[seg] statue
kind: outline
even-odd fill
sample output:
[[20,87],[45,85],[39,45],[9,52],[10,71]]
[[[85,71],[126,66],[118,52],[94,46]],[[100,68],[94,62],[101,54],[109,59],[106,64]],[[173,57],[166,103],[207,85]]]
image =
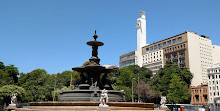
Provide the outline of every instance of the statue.
[[17,107],[17,95],[19,94],[16,93],[12,94],[11,99],[11,105],[10,103],[6,109],[10,111],[13,110],[15,110]]
[[108,102],[108,97],[107,92],[108,94],[107,90],[103,89],[101,95],[100,102],[99,106],[105,107],[109,107],[108,106],[106,103]]
[[11,100],[11,104],[17,104],[17,97],[15,97],[19,94],[15,93],[13,94],[12,95]]
[[161,104],[160,108],[167,108],[167,106],[165,105],[167,98],[166,100],[166,96],[162,96],[161,99],[160,104]]

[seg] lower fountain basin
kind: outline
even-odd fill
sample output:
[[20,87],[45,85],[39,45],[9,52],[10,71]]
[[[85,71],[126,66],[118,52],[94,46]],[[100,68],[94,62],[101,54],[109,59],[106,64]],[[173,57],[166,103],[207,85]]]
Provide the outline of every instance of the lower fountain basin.
[[[73,90],[69,90],[61,91],[59,99],[61,101],[99,101],[102,90],[80,90],[77,89]],[[109,101],[114,102],[123,102],[125,101],[124,92],[125,91],[118,91],[112,90],[108,90],[108,95]]]

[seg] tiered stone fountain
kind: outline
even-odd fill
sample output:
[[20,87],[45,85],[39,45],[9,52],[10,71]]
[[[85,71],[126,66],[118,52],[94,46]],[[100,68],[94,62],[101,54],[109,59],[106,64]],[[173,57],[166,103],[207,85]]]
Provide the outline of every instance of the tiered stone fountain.
[[107,74],[112,72],[115,70],[111,69],[107,69],[99,64],[100,60],[98,56],[98,47],[103,45],[105,44],[101,42],[96,40],[98,37],[96,34],[96,30],[95,33],[93,37],[95,41],[91,41],[87,42],[87,45],[92,46],[92,57],[89,59],[90,63],[86,66],[84,66],[72,68],[72,70],[79,72],[80,72],[81,80],[80,80],[78,85],[75,89],[71,90],[61,90],[60,96],[60,100],[63,101],[99,101],[101,92],[104,89],[108,90],[109,101],[114,101],[116,102],[121,101],[125,101],[124,92],[125,91],[117,91],[113,90],[111,86],[111,82],[107,79]]
[[69,90],[61,90],[60,97],[60,101],[50,102],[30,102],[30,107],[28,108],[17,108],[16,111],[49,111],[53,110],[68,111],[72,110],[73,111],[98,111],[100,110],[99,106],[99,102],[101,91],[104,89],[108,90],[108,92],[109,102],[107,103],[109,107],[108,110],[114,111],[125,110],[135,110],[150,111],[154,109],[154,104],[152,103],[143,103],[125,102],[124,93],[124,91],[116,91],[112,89],[111,84],[107,78],[107,74],[114,71],[113,69],[107,69],[99,64],[100,60],[98,57],[98,47],[104,45],[102,42],[96,41],[97,37],[96,33],[95,31],[94,40],[95,41],[91,41],[87,42],[87,45],[92,46],[92,57],[88,60],[90,61],[89,65],[85,66],[72,68],[72,69],[81,73],[81,79],[75,89]]

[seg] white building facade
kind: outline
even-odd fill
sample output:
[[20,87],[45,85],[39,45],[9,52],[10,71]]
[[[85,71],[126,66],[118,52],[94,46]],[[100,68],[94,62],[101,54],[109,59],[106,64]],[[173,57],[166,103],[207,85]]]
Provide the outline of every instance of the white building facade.
[[157,48],[153,49],[155,50],[151,49],[151,52],[150,49],[144,54],[143,55],[143,67],[150,69],[152,71],[153,75],[157,74],[158,70],[164,66],[163,59],[163,51],[162,47],[161,49],[155,49]]
[[220,63],[220,46],[216,45],[212,45],[212,49],[213,59],[213,64],[215,64]]
[[217,64],[213,65],[214,66],[208,68],[208,85],[209,89],[208,87],[209,95],[209,103],[213,104],[214,103],[214,99],[217,98],[219,98],[220,96],[220,64]]
[[200,85],[202,83],[206,83],[208,82],[207,75],[207,68],[211,66],[212,66],[213,62],[212,48],[212,44],[211,40],[207,37],[202,35],[201,36],[197,34],[194,32],[187,32],[188,44],[188,48],[189,66],[190,72],[192,72],[194,77],[193,77],[191,85],[194,86]]

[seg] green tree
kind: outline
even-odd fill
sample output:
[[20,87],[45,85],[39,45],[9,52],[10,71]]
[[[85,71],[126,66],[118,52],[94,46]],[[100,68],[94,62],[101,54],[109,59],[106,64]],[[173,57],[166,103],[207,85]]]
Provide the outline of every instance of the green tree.
[[110,73],[108,78],[112,81],[113,85],[112,84],[113,88],[113,89],[118,90],[124,90],[125,92],[125,96],[127,101],[131,101],[132,97],[132,79],[135,78],[137,78],[134,81],[134,88],[136,92],[135,99],[137,95],[137,88],[138,74],[139,76],[139,81],[142,81],[146,83],[149,81],[152,76],[152,71],[146,68],[140,68],[140,67],[136,65],[131,65],[133,66],[127,66],[129,67],[122,68],[113,73]]
[[17,84],[18,80],[17,74],[18,76],[19,74],[18,70],[15,66],[14,68],[14,65],[5,66],[3,62],[0,62],[0,78],[1,84],[0,82],[0,87],[4,85],[8,85],[10,84],[14,85],[12,84]]
[[132,89],[131,91],[132,83],[132,78],[135,77],[134,73],[130,70],[127,68],[123,68],[119,70],[119,74],[116,81],[117,81],[115,86],[112,87],[116,90],[124,90],[125,94],[125,97],[127,101],[131,101],[132,97]]
[[138,74],[139,76],[139,80],[145,82],[145,83],[149,82],[149,81],[152,76],[152,71],[146,68],[137,66],[138,65],[133,65],[126,67],[133,72],[136,76],[135,78],[138,78]]
[[49,74],[43,69],[36,69],[29,73],[25,74],[21,74],[19,78],[19,82],[20,86],[24,88],[27,92],[27,95],[28,101],[45,101],[52,100],[52,98],[51,91],[52,91],[54,87],[53,80]]
[[[74,71],[65,71],[61,73],[58,73],[56,76],[56,78],[57,88],[61,89],[62,88],[65,86],[67,87],[71,85],[74,85],[76,82],[77,81],[80,79],[80,74],[78,72]],[[72,84],[70,84],[71,82],[71,76],[72,78]]]
[[14,65],[9,65],[11,66],[7,66],[6,65],[5,70],[13,80],[13,83],[18,83],[18,79],[17,75],[19,75],[19,72],[16,66],[15,68]]
[[[155,91],[159,92],[162,94],[160,95],[166,96],[172,92],[175,88],[171,87],[170,88],[170,84],[175,84],[170,81],[174,79],[174,77],[175,77],[176,80],[177,78],[178,77],[187,87],[185,88],[188,90],[191,83],[191,80],[193,76],[187,68],[180,68],[177,66],[169,62],[167,62],[167,64],[163,67],[165,68],[161,68],[158,72],[158,74],[153,77],[149,83]],[[180,98],[183,99],[181,100],[186,102],[189,103],[189,97],[186,101],[184,98]],[[177,77],[173,75],[173,74],[177,75]],[[169,100],[167,101],[171,101],[173,100]]]
[[24,102],[26,98],[26,92],[24,88],[14,85],[5,85],[1,87],[0,88],[0,104],[3,105],[4,103],[9,104],[11,99],[12,94],[16,93],[18,94],[17,98],[18,102]]
[[190,96],[190,91],[186,83],[182,80],[178,74],[174,73],[172,75],[172,79],[170,81],[172,82],[169,84],[169,88],[167,98],[169,103],[186,103],[188,100]]

